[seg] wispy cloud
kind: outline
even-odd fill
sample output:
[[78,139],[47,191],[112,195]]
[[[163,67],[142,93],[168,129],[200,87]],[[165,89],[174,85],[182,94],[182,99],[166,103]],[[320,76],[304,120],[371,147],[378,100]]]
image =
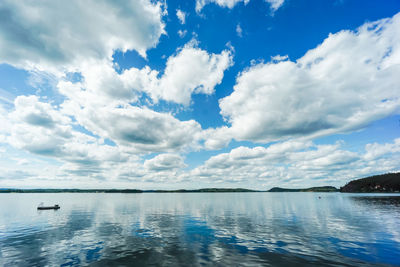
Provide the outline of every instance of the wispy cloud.
[[185,24],[187,14],[186,13],[179,9],[177,9],[176,14],[176,15],[178,18],[181,24]]
[[243,31],[240,25],[241,24],[237,24],[236,28],[236,32],[238,37],[243,37]]

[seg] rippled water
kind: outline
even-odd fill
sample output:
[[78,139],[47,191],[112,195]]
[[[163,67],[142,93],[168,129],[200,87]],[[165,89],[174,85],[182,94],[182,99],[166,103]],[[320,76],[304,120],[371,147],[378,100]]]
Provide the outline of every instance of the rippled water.
[[[248,266],[268,265],[277,266],[339,266],[400,265],[400,195],[360,195],[333,193],[183,193],[158,194],[154,193],[134,194],[0,194],[0,266],[71,266],[78,265],[141,266],[145,265],[184,266],[192,265]],[[61,210],[36,211],[36,207],[41,202],[61,205]]]

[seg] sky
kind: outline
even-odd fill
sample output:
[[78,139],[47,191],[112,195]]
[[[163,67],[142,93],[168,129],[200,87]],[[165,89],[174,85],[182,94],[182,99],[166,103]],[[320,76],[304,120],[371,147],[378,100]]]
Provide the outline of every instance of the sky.
[[276,186],[292,188],[330,185],[339,187],[354,179],[382,173],[400,171],[400,2],[396,0],[306,0],[210,0],[166,1],[134,0],[130,1],[90,0],[51,1],[3,0],[0,4],[0,188],[90,188],[191,189],[209,187],[238,187],[263,190]]

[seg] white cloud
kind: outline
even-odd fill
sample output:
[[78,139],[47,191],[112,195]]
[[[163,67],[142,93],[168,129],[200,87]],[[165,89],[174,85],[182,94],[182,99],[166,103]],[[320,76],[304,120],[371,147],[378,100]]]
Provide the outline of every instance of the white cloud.
[[288,55],[280,56],[282,55],[277,55],[275,56],[271,56],[271,60],[274,62],[276,62],[288,60]]
[[[106,1],[56,3],[34,2],[13,2],[5,0],[0,5],[0,58],[0,62],[30,70],[38,68],[58,81],[57,87],[66,100],[58,106],[38,96],[19,96],[12,101],[3,94],[0,99],[8,105],[14,103],[14,110],[8,112],[0,106],[0,141],[35,155],[49,157],[59,165],[44,169],[38,168],[28,172],[18,172],[18,163],[25,164],[28,160],[18,159],[13,168],[2,167],[2,172],[13,178],[65,179],[77,182],[84,179],[113,182],[122,179],[129,181],[146,181],[150,183],[203,180],[208,182],[245,183],[263,185],[303,185],[315,181],[341,184],[351,177],[395,170],[400,158],[399,139],[389,144],[368,144],[363,154],[344,150],[341,143],[330,145],[315,145],[306,138],[360,129],[372,121],[399,111],[400,16],[364,25],[357,32],[344,31],[331,35],[320,45],[295,62],[288,60],[288,56],[273,56],[270,63],[254,65],[239,75],[233,93],[220,101],[221,113],[231,125],[203,131],[195,120],[181,121],[169,113],[153,111],[149,108],[161,100],[188,106],[191,102],[193,94],[213,94],[216,86],[222,82],[224,71],[233,64],[233,49],[227,49],[218,54],[212,54],[197,47],[194,41],[181,48],[167,60],[163,75],[149,67],[125,69],[118,73],[111,59],[115,50],[136,50],[144,57],[147,49],[155,46],[164,30],[162,7],[152,1],[140,0],[127,2],[122,6]],[[202,166],[186,172],[183,157],[175,153],[197,150],[202,140],[206,149],[218,149],[227,145],[231,139],[265,142],[301,137],[301,138],[264,147],[240,147],[210,158]],[[215,0],[216,4],[230,8],[242,0]],[[83,78],[73,82],[68,80],[66,71],[76,71]],[[140,155],[167,152],[141,163]],[[283,0],[270,0],[271,10],[276,10],[283,4]],[[185,24],[186,15],[178,9],[176,16]],[[54,77],[47,72],[56,72],[62,75]],[[242,29],[238,23],[237,34],[242,35]],[[211,1],[203,0],[201,8]]]
[[309,51],[295,62],[289,60],[255,65],[246,70],[239,75],[232,94],[220,100],[221,113],[231,124],[231,128],[221,128],[222,133],[213,134],[221,141],[222,136],[225,141],[230,139],[266,142],[296,137],[313,137],[358,130],[374,121],[400,111],[400,44],[400,13],[392,18],[364,24],[356,32],[342,31],[331,35],[318,47]]
[[159,98],[181,104],[186,105],[190,104],[191,95],[194,93],[213,94],[215,86],[221,83],[223,76],[225,70],[233,64],[231,51],[227,50],[222,51],[220,54],[209,54],[204,50],[190,46],[185,46],[176,56],[172,56],[168,59],[165,71],[163,76],[159,82],[157,88],[152,88],[148,93],[155,99]]
[[160,3],[156,4],[146,0],[136,0],[119,2],[103,0],[99,1],[90,0],[83,3],[78,0],[64,2],[56,1],[15,1],[5,0],[0,2],[0,62],[9,64],[26,69],[38,68],[48,70],[73,69],[80,65],[80,62],[90,59],[100,60],[105,59],[110,60],[115,50],[136,50],[144,57],[147,49],[155,46],[158,42],[160,35],[164,33],[164,25],[162,21],[162,9]]
[[[117,73],[111,62],[103,61],[96,64],[84,64],[81,69],[81,73],[83,78],[81,82],[77,82],[73,84],[74,90],[71,89],[72,82],[60,81],[58,87],[67,86],[71,88],[64,90],[60,89],[63,94],[72,98],[79,103],[83,105],[92,105],[97,104],[99,105],[108,104],[113,101],[126,103],[131,102],[135,102],[140,94],[151,80],[156,78],[157,72],[151,71],[147,66],[142,69],[132,68],[124,71],[120,74]],[[80,95],[71,96],[74,92]]]
[[[109,1],[91,1],[87,2],[71,1],[67,3],[24,2],[18,3],[7,1],[0,2],[0,12],[4,21],[0,26],[0,62],[23,68],[45,76],[49,75],[58,82],[57,87],[66,100],[59,107],[41,101],[35,96],[18,96],[14,102],[15,110],[9,114],[5,111],[0,113],[5,119],[2,123],[7,129],[0,132],[0,142],[5,142],[34,154],[54,158],[64,163],[58,175],[69,177],[74,176],[84,176],[100,179],[107,177],[145,177],[147,172],[136,162],[138,154],[153,152],[174,152],[198,146],[201,128],[195,120],[179,121],[171,114],[152,111],[148,108],[134,107],[132,103],[138,104],[138,99],[146,93],[155,103],[161,99],[189,106],[192,93],[213,94],[215,86],[221,82],[224,70],[232,64],[231,51],[226,50],[219,54],[211,54],[194,46],[193,41],[168,59],[164,74],[159,79],[159,73],[146,66],[142,69],[132,68],[117,73],[112,57],[115,50],[136,50],[144,57],[147,49],[155,46],[164,30],[162,4],[144,0],[133,0],[122,5]],[[67,72],[77,72],[81,77],[80,81],[69,82]],[[107,138],[115,142],[115,146],[105,145],[103,141]],[[183,12],[176,12],[183,24],[186,17]],[[75,129],[81,127],[87,130],[87,134]],[[181,64],[187,64],[183,70]]]
[[[83,77],[83,82],[74,83],[75,89],[72,89],[70,81],[67,90],[60,89],[62,93],[71,98],[74,92],[76,101],[81,102],[86,101],[86,104],[93,105],[92,102],[109,104],[112,101],[136,102],[141,93],[145,93],[149,96],[156,102],[161,99],[185,105],[186,106],[190,104],[192,94],[212,94],[216,85],[220,84],[224,75],[224,71],[233,64],[232,53],[230,50],[224,50],[219,54],[210,54],[206,51],[199,48],[194,47],[191,42],[178,51],[177,55],[173,55],[168,58],[164,74],[159,78],[159,73],[146,66],[142,69],[132,68],[125,70],[119,75],[113,67],[112,63],[105,61],[94,64],[82,64],[81,72]],[[68,82],[60,82],[59,87],[66,86]]]
[[12,126],[12,122],[9,120],[8,116],[8,112],[0,103],[0,120],[1,124],[0,131],[0,143],[5,141],[7,133],[8,135]]
[[[105,153],[101,153],[97,148],[95,152],[92,145],[96,145],[98,140],[94,137],[80,132],[73,129],[71,119],[51,105],[40,101],[37,96],[18,96],[15,100],[15,110],[8,114],[8,118],[14,122],[8,132],[8,142],[17,148],[21,148],[36,154],[55,157],[60,157],[74,161],[78,161],[80,157],[88,154],[93,154],[93,157],[98,157],[110,160],[113,154],[109,150]],[[106,145],[100,149],[107,149]]]
[[236,28],[236,32],[238,36],[239,37],[243,37],[243,31],[240,25],[241,24],[237,24]]
[[70,119],[67,117],[60,114],[49,104],[38,101],[40,100],[35,96],[18,96],[15,100],[15,110],[9,114],[10,121],[13,122],[9,133],[8,142],[17,148],[24,149],[36,154],[50,156],[60,155],[63,154],[64,144],[67,140],[72,138],[71,128],[69,125]]
[[70,123],[70,118],[62,115],[58,112],[48,103],[40,102],[37,96],[22,96],[17,97],[14,102],[15,110],[11,115],[12,121],[18,121],[26,123],[30,125],[39,126],[45,128],[54,128],[58,124],[66,124]]
[[196,140],[196,134],[202,130],[200,126],[195,120],[183,121],[176,120],[171,114],[156,112],[146,108],[142,108],[131,106],[126,106],[121,108],[109,106],[92,108],[88,106],[76,110],[74,115],[78,122],[91,132],[104,138],[109,138],[119,145],[124,146],[137,152],[144,151],[154,152],[167,151],[177,151],[189,146],[195,146]]
[[204,146],[206,149],[213,150],[220,149],[228,145],[232,138],[231,129],[225,126],[215,129],[211,128],[207,129],[202,132],[202,137],[205,141],[204,142]]
[[400,158],[400,139],[396,139],[393,143],[381,144],[367,144],[364,152],[358,153],[342,149],[343,141],[332,145],[317,145],[309,141],[298,141],[294,140],[273,144],[266,148],[260,146],[252,148],[242,146],[234,149],[227,153],[222,153],[210,158],[202,165],[184,174],[190,179],[206,182],[212,184],[218,183],[230,184],[235,183],[253,186],[259,190],[261,185],[266,189],[276,186],[287,187],[302,187],[327,185],[342,186],[347,182],[353,179],[375,174],[394,171],[398,171],[398,162]]
[[170,113],[164,113],[156,112],[145,107],[132,106],[127,102],[117,100],[113,101],[111,98],[97,99],[99,101],[90,101],[95,98],[96,94],[82,89],[79,85],[68,82],[59,83],[59,91],[69,98],[62,104],[63,112],[75,118],[78,123],[93,133],[103,138],[109,138],[117,144],[137,153],[144,152],[176,151],[195,146],[198,141],[201,127],[195,120],[181,121],[175,118]]
[[[41,101],[35,96],[18,96],[15,101],[15,110],[8,115],[7,120],[12,119],[13,125],[6,133],[6,143],[35,154],[53,158],[61,162],[61,167],[52,165],[45,169],[37,167],[44,164],[29,162],[28,172],[18,172],[18,161],[12,166],[3,168],[2,172],[7,175],[0,178],[12,184],[9,179],[39,182],[43,179],[46,184],[57,183],[53,176],[73,184],[93,184],[101,181],[106,185],[128,181],[144,182],[155,185],[166,182],[171,183],[196,181],[196,184],[205,186],[209,184],[240,185],[253,188],[266,189],[273,186],[302,187],[330,184],[340,186],[352,179],[374,174],[398,170],[398,163],[400,159],[400,139],[395,139],[392,143],[382,144],[374,143],[365,145],[365,151],[357,153],[343,149],[343,141],[332,145],[317,145],[310,141],[293,140],[273,144],[267,147],[258,146],[251,148],[242,146],[210,158],[202,165],[186,172],[183,158],[175,152],[195,143],[201,131],[200,126],[194,121],[181,122],[170,115],[130,106],[122,107],[105,106],[91,110],[87,107],[77,110],[73,116],[79,124],[101,137],[88,135],[74,129],[74,122],[65,114],[66,110]],[[167,151],[172,152],[158,155],[141,163],[138,155],[147,151]],[[104,144],[105,137],[115,141],[117,145],[113,146]],[[21,157],[12,156],[17,159]]]
[[273,12],[279,9],[283,4],[285,0],[263,0],[268,3],[269,3]]
[[[200,125],[195,120],[181,121],[168,113],[157,112],[145,107],[132,106],[143,93],[150,94],[155,102],[165,98],[170,101],[189,104],[192,93],[213,93],[214,86],[222,81],[223,72],[232,62],[231,52],[227,50],[218,55],[187,45],[168,59],[165,74],[158,78],[158,71],[152,71],[148,66],[141,69],[133,68],[117,73],[112,63],[108,60],[96,60],[94,65],[91,61],[82,62],[79,70],[82,78],[77,81],[60,80],[57,85],[59,92],[65,97],[64,102],[57,106],[42,101],[36,96],[18,96],[14,102],[15,110],[8,114],[4,110],[5,121],[10,122],[7,131],[1,133],[0,141],[5,142],[19,149],[27,151],[33,154],[52,158],[60,162],[61,166],[50,173],[54,176],[60,177],[73,183],[84,182],[105,181],[109,182],[116,181],[179,181],[178,171],[185,166],[183,159],[174,154],[165,154],[148,161],[145,166],[139,162],[139,156],[151,152],[175,152],[198,148],[202,130]],[[31,172],[31,177],[48,182],[53,178],[38,170]],[[180,61],[184,63],[189,61],[193,67],[186,75],[179,67]],[[104,140],[112,140],[116,145],[106,145]],[[181,95],[175,97],[170,95],[174,92]],[[81,126],[85,130],[78,130]]]
[[145,161],[144,163],[144,167],[149,170],[156,171],[164,171],[169,170],[178,169],[182,168],[186,166],[184,163],[183,159],[180,155],[172,154],[160,154],[153,158]]
[[42,102],[35,96],[18,96],[14,101],[15,110],[8,114],[8,119],[13,122],[3,141],[17,148],[22,149],[37,155],[54,158],[68,164],[71,170],[75,170],[74,174],[78,175],[80,171],[82,174],[95,173],[97,174],[102,172],[103,168],[133,160],[138,160],[137,156],[130,154],[116,146],[105,145],[102,140],[94,136],[88,135],[74,129],[72,120],[55,107],[47,103]]
[[81,126],[102,138],[108,138],[118,144],[138,153],[149,152],[180,151],[184,149],[197,147],[200,139],[202,130],[200,125],[195,120],[183,121],[178,120],[168,113],[155,112],[145,107],[131,106],[132,102],[136,104],[139,96],[145,92],[156,102],[161,99],[185,105],[189,104],[193,93],[213,94],[215,85],[221,82],[224,70],[232,64],[232,56],[229,50],[222,51],[221,54],[209,54],[203,50],[187,45],[179,51],[177,55],[170,57],[167,62],[167,66],[163,76],[158,79],[158,72],[146,67],[140,70],[136,68],[125,70],[120,74],[116,72],[111,63],[105,62],[95,65],[83,65],[82,70],[83,80],[79,82],[61,81],[58,85],[59,92],[67,98],[62,105],[62,112],[74,118]]
[[187,34],[187,30],[183,30],[182,32],[182,30],[178,30],[178,34],[180,38],[182,38]]
[[366,160],[373,160],[379,158],[381,158],[389,154],[394,153],[399,153],[400,151],[400,138],[396,138],[393,143],[380,144],[376,143],[368,144],[365,147],[366,153],[364,156]]
[[179,9],[177,9],[176,14],[176,15],[178,18],[181,24],[185,24],[186,17],[186,13]]
[[196,0],[196,11],[199,12],[200,12],[202,8],[206,5],[210,3],[214,3],[222,7],[224,7],[232,9],[237,3],[242,2],[246,5],[250,0]]
[[[196,12],[200,12],[204,6],[208,4],[213,3],[222,7],[228,8],[231,9],[237,4],[240,2],[243,2],[245,6],[250,0],[196,0]],[[272,11],[273,12],[280,8],[283,4],[285,0],[264,0],[265,2],[269,4]]]

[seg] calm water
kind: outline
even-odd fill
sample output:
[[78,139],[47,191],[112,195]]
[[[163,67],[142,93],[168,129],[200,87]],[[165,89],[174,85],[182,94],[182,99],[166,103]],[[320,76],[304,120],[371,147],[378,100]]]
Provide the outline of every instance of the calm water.
[[[239,193],[102,194],[0,194],[0,266],[79,266],[83,265],[104,266],[140,266],[147,265],[180,266],[212,265],[217,266],[345,266],[400,265],[400,195],[359,195],[332,193]],[[61,210],[36,211],[36,207],[41,202],[48,204],[60,204]]]

